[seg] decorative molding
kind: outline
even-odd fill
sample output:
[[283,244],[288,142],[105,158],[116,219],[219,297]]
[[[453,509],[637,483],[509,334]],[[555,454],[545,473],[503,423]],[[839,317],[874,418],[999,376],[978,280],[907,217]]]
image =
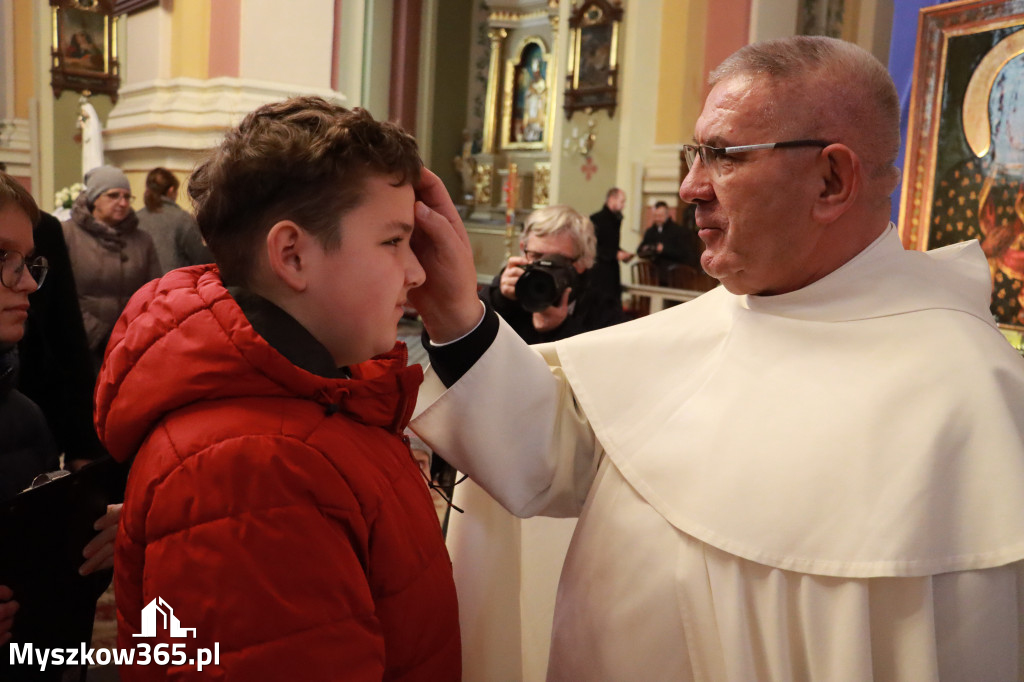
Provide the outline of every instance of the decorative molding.
[[539,162],[534,165],[534,193],[532,207],[535,209],[547,206],[550,202],[551,163],[547,162]]
[[160,0],[115,0],[114,7],[114,14],[118,15],[123,14],[130,14],[150,7],[154,7],[159,5]]
[[31,137],[31,125],[28,119],[17,118],[0,120],[0,160],[7,165],[7,172],[11,175],[18,177],[29,177],[31,173],[32,156]]
[[512,29],[539,26],[548,24],[552,15],[557,16],[558,2],[550,3],[543,0],[539,0],[526,6],[518,7],[491,7],[488,17],[488,24],[492,27],[499,27]]
[[645,206],[661,199],[672,205],[679,203],[678,192],[682,179],[680,175],[680,154],[683,145],[656,145],[651,150],[650,154],[644,159],[642,179],[642,205]]
[[121,98],[109,115],[104,135],[106,152],[111,153],[148,148],[166,148],[186,150],[208,149],[219,143],[226,129],[238,123],[247,113],[264,104],[299,94],[316,95],[344,104],[346,99],[344,95],[333,90],[244,79],[224,77],[206,80],[188,78],[160,79],[127,86],[121,90]]
[[493,170],[493,164],[489,162],[478,162],[474,174],[474,193],[475,205],[479,207],[489,207],[492,202]]

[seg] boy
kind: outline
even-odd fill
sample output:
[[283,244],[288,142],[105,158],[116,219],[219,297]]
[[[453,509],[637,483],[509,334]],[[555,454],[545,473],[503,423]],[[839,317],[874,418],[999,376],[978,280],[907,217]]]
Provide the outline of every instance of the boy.
[[[410,290],[424,282],[424,272],[410,247],[417,184],[422,168],[414,140],[393,124],[374,121],[369,114],[306,96],[264,106],[249,114],[192,176],[189,188],[199,225],[217,263],[174,271],[138,291],[116,326],[97,388],[97,426],[102,439],[115,458],[133,460],[118,539],[116,584],[120,647],[187,644],[189,654],[173,655],[171,665],[122,666],[122,680],[162,679],[172,672],[187,677],[250,680],[330,680],[345,679],[458,680],[461,673],[456,601],[449,560],[428,491],[402,435],[422,376],[419,366],[407,367],[405,346],[396,343],[396,326]],[[218,652],[213,664],[198,672],[192,647]],[[154,607],[166,615],[152,628]]]

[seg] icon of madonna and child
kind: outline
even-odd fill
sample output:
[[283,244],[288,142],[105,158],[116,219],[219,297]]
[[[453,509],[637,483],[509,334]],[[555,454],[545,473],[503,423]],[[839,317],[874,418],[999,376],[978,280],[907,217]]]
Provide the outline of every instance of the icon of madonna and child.
[[[986,36],[952,38],[947,55],[947,77],[939,139],[940,156],[953,159],[944,169],[937,166],[931,212],[928,249],[971,239],[978,239],[989,262],[993,285],[991,310],[998,323],[1024,328],[1024,26],[1016,26],[997,35],[987,34],[992,49],[977,49]],[[963,100],[961,106],[950,106],[950,93],[956,91],[957,77],[967,85],[961,89]],[[978,55],[973,59],[956,55],[957,49]],[[947,125],[950,118],[959,119],[960,125]]]

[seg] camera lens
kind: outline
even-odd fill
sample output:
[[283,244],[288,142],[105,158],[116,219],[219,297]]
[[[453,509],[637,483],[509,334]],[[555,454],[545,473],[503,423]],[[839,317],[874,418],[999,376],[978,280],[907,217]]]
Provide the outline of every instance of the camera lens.
[[561,293],[558,289],[555,279],[549,271],[533,268],[527,270],[520,278],[515,287],[516,296],[523,308],[530,312],[539,312],[544,310],[557,302]]
[[558,304],[565,290],[570,287],[576,288],[577,276],[571,259],[555,254],[542,256],[534,262],[524,266],[524,272],[515,286],[516,297],[522,307],[529,312],[540,312],[551,306]]

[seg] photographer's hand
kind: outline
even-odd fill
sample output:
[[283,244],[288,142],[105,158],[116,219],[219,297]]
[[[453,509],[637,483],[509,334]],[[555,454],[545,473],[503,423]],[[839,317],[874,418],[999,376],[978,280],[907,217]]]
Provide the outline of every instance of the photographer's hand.
[[533,313],[532,321],[535,329],[539,332],[545,332],[553,330],[557,328],[563,324],[567,318],[569,313],[569,298],[573,289],[567,287],[563,294],[560,304],[556,306],[551,306],[540,312]]
[[10,637],[10,633],[13,626],[13,618],[19,606],[17,602],[13,600],[13,592],[6,586],[0,585],[0,644],[6,642]]
[[410,243],[426,274],[425,283],[409,292],[409,300],[420,314],[427,332],[434,342],[443,343],[459,338],[473,329],[481,321],[483,309],[477,294],[476,273],[468,235],[445,187],[434,173],[424,168],[416,192],[417,201],[415,207],[416,228]]
[[502,296],[507,299],[512,300],[517,300],[515,289],[517,282],[524,273],[523,266],[529,262],[525,257],[517,256],[510,257],[506,267],[503,271],[499,283],[499,289]]

